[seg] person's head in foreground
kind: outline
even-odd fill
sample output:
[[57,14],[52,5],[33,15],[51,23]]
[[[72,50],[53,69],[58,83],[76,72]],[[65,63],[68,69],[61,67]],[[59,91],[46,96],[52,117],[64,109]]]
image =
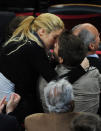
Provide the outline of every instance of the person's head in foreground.
[[48,108],[49,112],[56,112],[58,113],[69,112],[73,111],[74,106],[74,102],[73,100],[74,98],[73,93],[72,86],[67,80],[63,79],[55,81],[52,81],[48,84],[47,85],[44,89],[44,93],[46,105]]
[[101,119],[98,115],[90,113],[81,113],[78,115],[72,120],[71,125],[71,131],[101,131]]

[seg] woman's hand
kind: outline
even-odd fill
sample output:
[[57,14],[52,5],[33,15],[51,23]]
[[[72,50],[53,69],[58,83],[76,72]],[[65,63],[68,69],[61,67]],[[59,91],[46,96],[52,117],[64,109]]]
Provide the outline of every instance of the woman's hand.
[[14,112],[12,111],[15,109],[19,102],[21,98],[18,94],[14,93],[13,94],[12,93],[8,102],[7,101],[6,109],[6,113]]
[[2,100],[0,100],[0,113],[2,113],[3,108],[4,108],[6,100],[5,102],[6,98],[6,95],[5,98],[4,96]]
[[85,57],[81,64],[80,64],[85,71],[87,68],[89,68],[90,64],[89,66],[89,60]]

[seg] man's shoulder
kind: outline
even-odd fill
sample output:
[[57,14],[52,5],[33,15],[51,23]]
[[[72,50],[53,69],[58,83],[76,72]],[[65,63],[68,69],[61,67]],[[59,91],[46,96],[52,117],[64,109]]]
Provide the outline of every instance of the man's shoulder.
[[100,58],[92,57],[87,57],[88,61],[89,59],[90,65],[94,66],[91,64],[96,64],[94,65],[99,64],[101,65],[101,59]]

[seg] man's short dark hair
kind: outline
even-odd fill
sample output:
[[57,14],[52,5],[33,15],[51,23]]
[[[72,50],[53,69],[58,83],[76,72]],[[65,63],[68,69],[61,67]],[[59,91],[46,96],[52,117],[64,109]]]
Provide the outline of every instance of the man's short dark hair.
[[71,33],[67,31],[65,31],[59,36],[58,45],[59,43],[59,48],[58,53],[59,57],[62,57],[63,59],[63,64],[67,66],[76,66],[80,64],[82,62],[86,55],[86,51],[87,52],[83,42],[82,41],[79,37],[74,35]]
[[71,131],[101,131],[101,118],[97,115],[92,113],[88,113],[84,112],[86,113],[80,113],[80,115],[78,115],[75,117],[74,118],[71,123]]

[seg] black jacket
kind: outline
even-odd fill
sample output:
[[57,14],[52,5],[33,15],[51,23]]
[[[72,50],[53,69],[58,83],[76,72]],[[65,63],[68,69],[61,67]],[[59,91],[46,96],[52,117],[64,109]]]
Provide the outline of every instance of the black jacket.
[[[10,43],[5,49],[4,47],[0,58],[0,72],[5,76],[11,81],[15,84],[15,92],[21,95],[21,99],[22,98],[16,110],[15,111],[16,116],[20,122],[21,121],[24,120],[25,116],[30,115],[28,114],[43,112],[37,89],[37,81],[40,75],[42,75],[48,82],[54,78],[57,74],[53,68],[50,65],[48,58],[46,54],[45,49],[37,45],[37,43],[29,40],[29,41],[26,42],[26,44],[22,46],[18,49],[17,46],[20,45],[24,44],[25,41],[22,41],[18,43],[16,42]],[[9,55],[5,55],[15,49],[17,49],[17,50]]]
[[89,59],[90,66],[92,66],[96,67],[99,71],[101,74],[101,59],[100,58],[92,57],[87,57],[88,61]]
[[15,117],[10,115],[2,114],[0,114],[0,131],[20,131],[19,125]]

